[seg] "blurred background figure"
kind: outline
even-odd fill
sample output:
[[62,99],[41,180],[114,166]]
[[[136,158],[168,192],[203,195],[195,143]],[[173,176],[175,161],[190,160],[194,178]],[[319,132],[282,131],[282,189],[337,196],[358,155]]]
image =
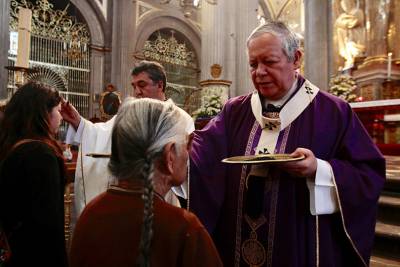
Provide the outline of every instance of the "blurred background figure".
[[118,109],[121,103],[121,96],[116,87],[112,84],[108,84],[106,87],[105,91],[101,94],[99,103],[100,105],[101,119],[105,121],[108,120],[114,116],[118,111]]
[[0,220],[9,239],[12,255],[8,266],[67,266],[67,260],[64,236],[64,204],[63,200],[64,184],[64,162],[61,148],[54,137],[58,130],[62,119],[60,114],[61,106],[61,98],[56,90],[42,84],[30,82],[24,85],[15,93],[6,106],[3,119],[0,123],[0,203]]
[[128,98],[123,104],[116,118],[112,134],[111,156],[109,168],[117,183],[111,186],[103,193],[90,202],[83,211],[76,225],[71,247],[71,266],[218,266],[222,265],[215,247],[206,230],[194,214],[167,203],[164,198],[171,187],[180,185],[186,180],[188,156],[191,144],[191,137],[185,129],[186,118],[174,103],[145,98],[139,99]]

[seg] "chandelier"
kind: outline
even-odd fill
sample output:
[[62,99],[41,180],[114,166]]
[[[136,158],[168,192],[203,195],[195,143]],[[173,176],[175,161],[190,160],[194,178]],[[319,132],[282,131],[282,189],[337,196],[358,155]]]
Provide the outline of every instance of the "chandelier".
[[[202,0],[177,0],[179,1],[179,5],[183,8],[183,12],[185,17],[190,17],[194,8],[199,8],[200,6],[200,1]],[[215,5],[217,4],[217,0],[203,0],[206,2],[210,4]],[[163,4],[167,4],[171,2],[171,0],[160,0],[160,3]]]

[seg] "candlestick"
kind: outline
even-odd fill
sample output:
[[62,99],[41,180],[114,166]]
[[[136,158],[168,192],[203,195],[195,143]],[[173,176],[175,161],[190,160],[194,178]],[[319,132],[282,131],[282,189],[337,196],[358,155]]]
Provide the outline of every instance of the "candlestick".
[[392,53],[390,52],[388,53],[387,68],[387,79],[389,79],[390,81],[391,77],[391,69],[392,65],[391,67],[392,63],[391,65],[392,59]]

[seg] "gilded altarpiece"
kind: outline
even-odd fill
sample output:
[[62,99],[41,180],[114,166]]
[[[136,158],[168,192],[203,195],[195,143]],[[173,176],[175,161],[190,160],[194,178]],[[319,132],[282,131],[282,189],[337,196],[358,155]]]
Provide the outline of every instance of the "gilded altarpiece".
[[333,41],[332,50],[334,70],[336,74],[348,75],[354,79],[357,85],[354,91],[356,95],[356,103],[351,104],[371,136],[384,154],[391,154],[398,155],[398,145],[400,141],[400,114],[399,110],[400,100],[400,17],[400,1],[392,0],[334,0],[332,4],[332,26]]
[[365,101],[387,99],[395,99],[400,98],[400,41],[400,20],[399,16],[394,14],[400,14],[400,2],[393,0],[336,0],[332,2],[333,22],[333,43],[332,48],[334,72],[343,73],[353,76],[357,84],[356,94],[359,96],[358,100]]
[[[25,81],[35,80],[49,84],[59,90],[62,96],[73,104],[84,117],[89,116],[89,91],[90,69],[89,51],[90,35],[86,24],[79,22],[77,17],[69,16],[70,10],[77,11],[65,1],[65,5],[63,9],[55,10],[52,3],[47,0],[11,0],[10,17],[10,49],[8,53],[8,66],[14,66],[17,58],[18,36],[18,11],[20,7],[27,8],[32,11],[32,19],[31,40],[29,62],[29,67],[35,71],[25,76]],[[8,93],[10,97],[17,88],[15,80],[15,72],[9,70],[8,75]]]
[[190,43],[184,35],[172,29],[164,28],[151,34],[140,53],[140,57],[149,60],[160,62],[165,68],[167,76],[167,82],[166,93],[167,97],[172,99],[176,104],[184,109],[190,114],[200,106],[200,91],[198,83],[199,69],[196,55],[193,48]]

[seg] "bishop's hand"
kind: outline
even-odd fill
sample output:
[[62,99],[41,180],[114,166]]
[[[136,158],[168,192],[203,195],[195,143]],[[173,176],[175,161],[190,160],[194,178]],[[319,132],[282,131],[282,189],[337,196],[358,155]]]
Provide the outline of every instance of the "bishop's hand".
[[278,167],[285,171],[286,172],[294,176],[309,178],[313,179],[314,181],[317,168],[317,160],[315,156],[311,150],[303,148],[297,148],[294,152],[289,155],[293,157],[298,157],[304,155],[304,159],[298,161],[288,162],[278,164]]

